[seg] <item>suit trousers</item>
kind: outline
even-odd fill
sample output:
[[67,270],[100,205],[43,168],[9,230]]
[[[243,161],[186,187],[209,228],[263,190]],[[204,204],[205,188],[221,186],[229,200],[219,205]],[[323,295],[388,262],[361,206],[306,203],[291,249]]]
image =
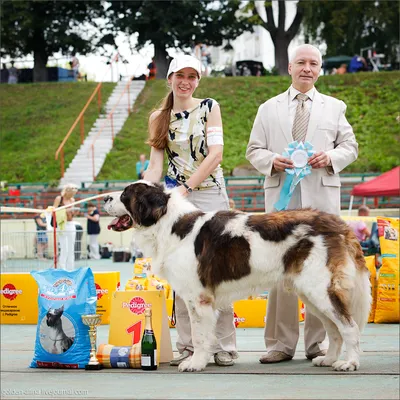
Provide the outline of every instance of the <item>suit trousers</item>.
[[[267,351],[280,351],[292,356],[294,356],[299,336],[298,297],[295,293],[286,291],[282,283],[275,288],[269,291],[265,331],[264,336]],[[312,355],[322,350],[326,350],[328,346],[327,341],[324,341],[326,336],[326,332],[321,321],[310,312],[306,310],[305,325],[304,331],[305,351],[306,355]],[[289,204],[288,209],[301,208],[301,200],[300,183],[296,188]],[[267,193],[265,198],[267,202]]]
[[[229,309],[219,310],[216,328],[217,343],[213,353],[223,351],[236,352],[236,329],[234,323],[233,308],[232,305]],[[206,211],[229,210],[229,200],[225,188],[220,188],[215,187],[204,190],[196,190],[188,195],[188,200],[201,210]],[[185,303],[179,296],[176,296],[175,302],[176,312],[176,327],[178,335],[176,346],[181,354],[185,348],[193,351],[190,318]]]

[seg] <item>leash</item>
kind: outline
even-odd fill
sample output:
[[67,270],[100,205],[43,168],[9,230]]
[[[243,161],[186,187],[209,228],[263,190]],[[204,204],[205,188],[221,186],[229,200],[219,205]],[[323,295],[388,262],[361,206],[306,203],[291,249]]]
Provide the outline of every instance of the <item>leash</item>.
[[172,310],[171,319],[170,323],[171,321],[171,326],[175,327],[176,323],[176,319],[175,304],[175,299],[176,295],[174,290],[173,292],[173,299]]
[[49,207],[46,209],[37,209],[33,208],[17,207],[1,206],[0,209],[0,213],[12,212],[17,213],[36,213],[55,212],[68,208],[75,206],[75,205],[79,204],[100,198],[108,195],[113,192],[108,192],[110,193],[104,193],[94,196],[77,201],[73,203],[55,208]]

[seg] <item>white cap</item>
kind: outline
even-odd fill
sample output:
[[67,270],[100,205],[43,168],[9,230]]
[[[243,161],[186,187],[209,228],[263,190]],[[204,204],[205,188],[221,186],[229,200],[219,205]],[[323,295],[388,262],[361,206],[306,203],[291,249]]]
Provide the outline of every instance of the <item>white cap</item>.
[[178,56],[173,59],[170,64],[168,69],[167,78],[173,73],[181,70],[185,68],[193,68],[198,74],[199,78],[201,78],[201,65],[200,61],[196,58],[192,56],[186,55],[181,55],[183,56]]

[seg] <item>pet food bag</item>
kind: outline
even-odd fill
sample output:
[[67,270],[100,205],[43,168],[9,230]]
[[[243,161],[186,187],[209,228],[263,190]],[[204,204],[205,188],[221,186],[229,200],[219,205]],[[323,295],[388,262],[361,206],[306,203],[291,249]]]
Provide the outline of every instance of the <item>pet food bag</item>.
[[372,297],[372,301],[368,322],[374,322],[376,305],[377,297],[377,276],[375,262],[375,256],[366,256],[365,259],[366,265],[370,273],[371,293]]
[[39,313],[34,356],[30,368],[66,368],[71,369],[84,368],[90,357],[90,341],[88,332],[89,327],[83,324],[81,316],[87,314],[95,314],[97,297],[93,274],[90,268],[80,268],[73,271],[51,269],[43,271],[32,271],[31,273],[38,285],[38,299]]
[[378,227],[378,233],[380,242],[382,261],[382,265],[379,271],[378,278],[377,299],[374,322],[377,323],[396,323],[400,322],[399,313],[399,228],[399,219],[395,218],[377,217]]

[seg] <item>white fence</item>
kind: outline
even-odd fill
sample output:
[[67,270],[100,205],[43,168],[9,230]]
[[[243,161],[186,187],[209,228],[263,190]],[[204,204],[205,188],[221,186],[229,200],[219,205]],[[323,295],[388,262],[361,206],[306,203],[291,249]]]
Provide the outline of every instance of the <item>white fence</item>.
[[[52,231],[25,231],[21,232],[1,232],[1,272],[28,272],[32,270],[37,270],[50,268],[54,267],[54,237]],[[81,266],[87,266],[88,262],[87,235],[85,231],[77,230],[74,250],[76,267]],[[60,252],[59,243],[57,243],[57,259],[59,258]]]

